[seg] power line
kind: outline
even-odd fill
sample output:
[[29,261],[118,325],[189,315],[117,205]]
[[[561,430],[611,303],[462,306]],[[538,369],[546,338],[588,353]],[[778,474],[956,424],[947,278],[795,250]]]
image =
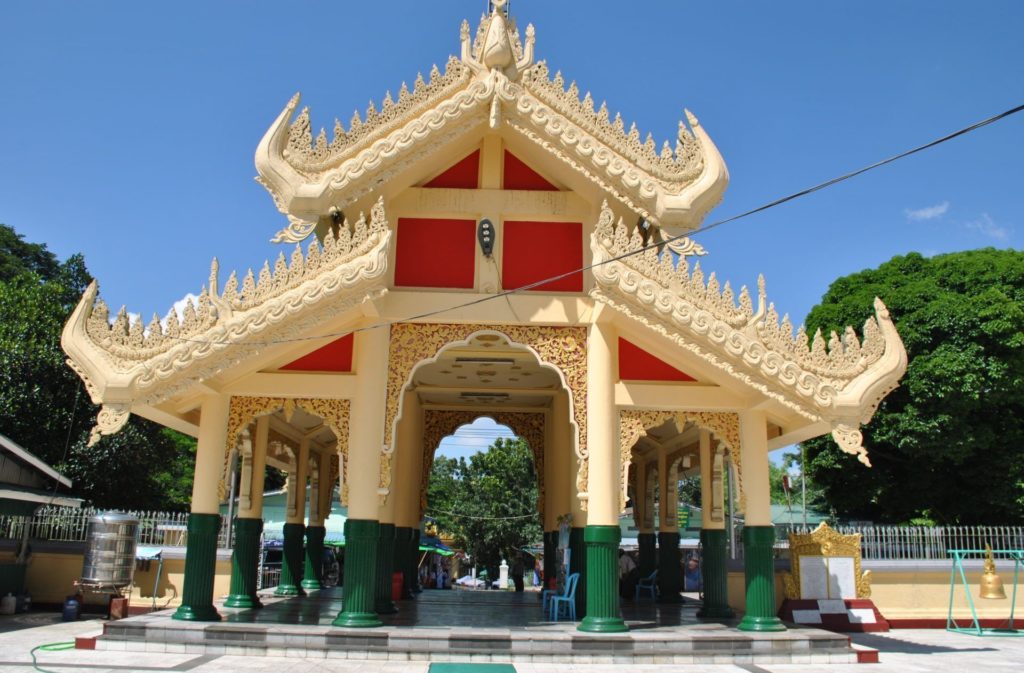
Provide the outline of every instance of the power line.
[[[267,346],[286,343],[294,343],[340,337],[361,332],[384,328],[396,324],[422,320],[449,312],[471,307],[500,298],[508,300],[511,296],[630,257],[681,239],[696,236],[721,226],[770,209],[830,187],[878,168],[955,139],[1023,111],[1024,105],[1019,105],[948,134],[876,162],[766,203],[760,206],[708,224],[686,233],[678,235],[628,251],[617,256],[512,289],[502,291],[441,309],[437,309],[399,319],[378,322],[341,333],[248,343],[252,345]],[[168,337],[187,342],[210,345],[230,345],[231,341],[213,341],[180,337]]]
[[440,514],[474,520],[513,520],[536,517],[540,514],[536,512],[530,514],[500,517],[477,516],[475,515],[462,514],[437,510],[425,510],[431,514]]

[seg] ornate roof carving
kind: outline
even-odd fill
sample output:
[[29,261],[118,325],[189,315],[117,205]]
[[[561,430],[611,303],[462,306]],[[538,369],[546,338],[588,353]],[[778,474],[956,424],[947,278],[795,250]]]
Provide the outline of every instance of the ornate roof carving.
[[261,140],[255,159],[259,181],[271,194],[277,207],[291,222],[273,239],[277,242],[296,242],[308,236],[315,224],[331,207],[343,208],[372,192],[377,184],[434,149],[486,122],[494,131],[505,126],[527,138],[653,224],[670,230],[695,228],[720,199],[728,182],[728,173],[721,155],[694,115],[687,111],[673,144],[667,141],[659,147],[649,133],[644,140],[634,124],[627,130],[620,114],[611,117],[606,103],[596,107],[590,92],[582,96],[574,81],[567,86],[560,72],[551,77],[545,62],[534,62],[534,29],[528,25],[524,46],[514,20],[504,14],[504,3],[496,3],[493,13],[483,17],[472,42],[468,23],[462,23],[460,57],[450,57],[443,76],[435,65],[428,80],[418,75],[411,89],[403,82],[395,99],[388,91],[379,107],[371,102],[364,119],[356,112],[347,130],[337,119],[332,140],[322,128],[314,139],[308,108],[295,115],[300,95],[295,94]]
[[828,421],[839,446],[869,466],[859,426],[870,420],[882,398],[895,388],[907,365],[907,355],[883,301],[875,299],[875,316],[866,319],[862,338],[849,326],[841,336],[833,332],[827,341],[819,331],[810,339],[802,325],[794,337],[792,324],[786,315],[781,321],[773,304],[766,304],[763,278],[759,279],[758,306],[755,311],[749,291],[743,286],[737,298],[728,282],[722,287],[713,272],[706,277],[698,262],[691,270],[685,253],[675,262],[669,252],[659,255],[657,249],[601,264],[643,246],[640,233],[615,217],[606,202],[591,240],[596,284],[593,296],[659,332],[721,370],[814,421]]
[[267,342],[298,337],[333,315],[384,291],[391,235],[381,199],[372,207],[369,222],[362,214],[353,226],[345,221],[335,234],[329,233],[322,242],[311,241],[304,256],[298,245],[287,260],[282,252],[273,267],[266,262],[257,276],[250,269],[241,282],[233,271],[219,291],[217,260],[213,261],[209,283],[200,293],[197,306],[187,302],[181,320],[173,308],[162,322],[155,314],[145,328],[139,315],[133,321],[123,306],[111,323],[107,306],[98,296],[98,285],[93,281],[67,322],[62,335],[62,345],[69,358],[68,363],[84,381],[94,403],[103,405],[90,441],[95,443],[101,434],[114,434],[125,424],[132,404],[155,404],[256,354]]

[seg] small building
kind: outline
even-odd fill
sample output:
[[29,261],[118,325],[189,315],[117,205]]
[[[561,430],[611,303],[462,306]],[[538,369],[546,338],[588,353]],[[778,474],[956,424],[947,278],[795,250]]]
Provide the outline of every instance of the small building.
[[[620,539],[619,514],[633,496],[641,555],[652,553],[656,537],[667,555],[678,554],[679,526],[672,511],[654,528],[654,501],[684,474],[701,475],[705,616],[731,615],[726,582],[723,474],[732,469],[745,519],[745,616],[740,629],[778,631],[773,584],[768,451],[830,432],[841,448],[869,464],[860,429],[906,370],[906,353],[884,303],[877,300],[860,333],[810,334],[793,326],[769,300],[765,284],[738,289],[706,269],[705,247],[688,237],[721,199],[729,180],[726,164],[703,124],[688,110],[674,138],[659,145],[536,56],[534,26],[520,28],[502,0],[495,0],[475,31],[463,21],[457,54],[328,132],[318,130],[298,94],[284,104],[255,150],[257,176],[284,220],[273,240],[289,247],[257,270],[223,273],[215,259],[197,304],[147,323],[123,310],[113,316],[93,283],[66,324],[61,343],[96,404],[102,406],[92,437],[118,432],[133,413],[199,438],[180,620],[217,620],[210,579],[230,454],[242,457],[231,606],[258,604],[252,579],[261,519],[263,467],[272,461],[290,474],[284,556],[298,578],[304,552],[317,555],[333,484],[347,508],[344,609],[336,625],[379,626],[378,613],[395,611],[386,581],[395,554],[412,577],[433,453],[442,438],[485,414],[526,440],[534,455],[547,548],[553,551],[560,523],[571,519],[572,571],[582,573],[577,596],[586,596],[585,632],[625,630],[618,603],[615,555]],[[659,575],[663,600],[679,595],[679,572]]]

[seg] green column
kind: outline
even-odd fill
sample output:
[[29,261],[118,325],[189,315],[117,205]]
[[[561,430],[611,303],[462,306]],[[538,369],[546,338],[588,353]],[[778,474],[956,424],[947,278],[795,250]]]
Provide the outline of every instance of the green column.
[[322,526],[306,526],[305,531],[306,540],[305,559],[303,578],[300,586],[307,591],[314,591],[322,588],[323,570],[324,542],[326,535],[326,528]]
[[727,573],[727,535],[725,530],[717,529],[702,529],[700,535],[702,551],[701,570],[703,593],[703,604],[696,616],[709,619],[729,619],[734,617],[734,613],[728,604]]
[[376,560],[380,523],[375,520],[364,520],[348,519],[345,523],[345,539],[346,543],[344,571],[344,595],[343,610],[332,622],[334,626],[345,627],[374,627],[382,625],[375,611],[375,599]]
[[658,568],[657,557],[657,539],[655,533],[639,533],[637,537],[638,542],[639,554],[638,572],[640,577],[644,578],[649,576]]
[[544,549],[543,571],[544,575],[544,588],[551,586],[549,578],[553,578],[557,576],[557,561],[556,557],[557,553],[558,535],[558,530],[545,532],[543,537]]
[[213,587],[216,568],[216,557],[218,536],[221,520],[220,514],[190,513],[187,530],[187,542],[182,603],[173,615],[174,619],[190,621],[220,621],[221,617],[213,605]]
[[679,603],[683,600],[680,592],[682,588],[682,579],[681,558],[679,548],[680,536],[678,532],[658,532],[659,559],[658,586],[658,603]]
[[304,524],[294,524],[286,523],[283,527],[283,534],[284,540],[282,558],[282,568],[280,582],[274,593],[277,596],[303,596],[307,593],[300,587],[304,562]]
[[774,526],[744,526],[743,535],[746,594],[746,611],[738,627],[742,631],[783,631],[787,629],[776,615],[775,606],[773,545],[775,538]]
[[392,614],[399,611],[392,599],[392,569],[395,538],[395,525],[390,523],[380,523],[379,530],[376,564],[377,568],[376,579],[375,611],[379,614]]
[[238,517],[234,522],[234,546],[232,554],[232,571],[229,595],[223,606],[233,608],[262,608],[257,592],[258,576],[259,571],[260,541],[263,525],[263,519]]
[[574,527],[570,529],[569,548],[570,553],[569,568],[569,573],[580,573],[576,591],[576,611],[578,616],[585,615],[587,595],[586,591],[587,569],[587,548],[584,537],[585,529]]
[[618,550],[621,534],[620,526],[598,525],[588,525],[585,529],[584,537],[586,546],[587,586],[586,615],[577,630],[589,632],[622,632],[628,630],[619,610],[618,575]]
[[410,556],[414,554],[411,546],[414,530],[410,527],[396,527],[395,540],[395,561],[394,568],[403,574],[402,592],[401,599],[406,600],[414,598],[412,578],[410,576],[410,566],[414,564],[415,560],[410,561]]
[[409,587],[410,591],[413,595],[421,593],[422,589],[419,584],[419,575],[418,575],[420,556],[419,544],[420,536],[420,532],[419,528],[410,528],[409,538],[407,542],[408,548],[406,582]]

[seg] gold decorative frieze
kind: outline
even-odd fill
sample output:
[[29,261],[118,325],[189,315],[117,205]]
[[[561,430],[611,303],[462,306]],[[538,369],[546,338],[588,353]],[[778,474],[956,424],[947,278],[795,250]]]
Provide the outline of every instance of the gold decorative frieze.
[[[737,487],[743,500],[741,449],[738,414],[730,412],[707,412],[627,409],[620,411],[620,459],[624,476],[627,472],[631,461],[633,447],[639,439],[647,434],[648,429],[656,427],[670,420],[675,420],[680,430],[688,423],[692,423],[698,427],[709,431],[729,450],[737,475]],[[620,509],[625,507],[627,485],[624,478],[620,498]]]
[[545,495],[545,486],[544,473],[545,451],[544,439],[545,421],[545,413],[461,410],[442,410],[426,409],[424,413],[422,459],[422,469],[420,489],[420,517],[424,514],[427,504],[427,490],[435,452],[443,438],[453,434],[460,427],[471,423],[478,418],[487,416],[499,424],[507,426],[519,437],[526,441],[532,453],[538,488],[538,510],[543,518]]

